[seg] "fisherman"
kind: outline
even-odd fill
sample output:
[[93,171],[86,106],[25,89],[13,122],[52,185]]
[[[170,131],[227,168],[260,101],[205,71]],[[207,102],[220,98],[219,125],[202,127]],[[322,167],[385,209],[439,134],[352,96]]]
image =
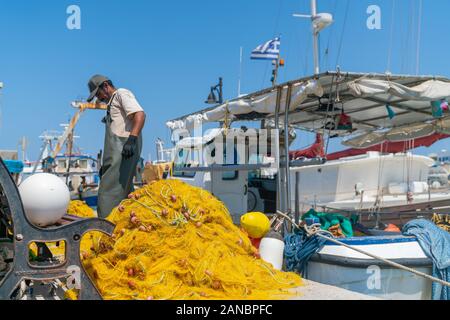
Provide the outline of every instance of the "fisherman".
[[106,126],[103,161],[100,171],[100,184],[98,194],[98,203],[97,208],[98,216],[102,218],[106,218],[116,206],[132,192],[134,188],[133,183],[142,148],[142,137],[141,132],[144,126],[146,116],[144,111],[136,99],[133,93],[126,89],[116,89],[111,80],[104,76],[100,75],[95,75],[89,80],[88,85],[90,92],[88,102],[90,102],[95,98],[100,101],[107,104],[107,113],[102,121]]

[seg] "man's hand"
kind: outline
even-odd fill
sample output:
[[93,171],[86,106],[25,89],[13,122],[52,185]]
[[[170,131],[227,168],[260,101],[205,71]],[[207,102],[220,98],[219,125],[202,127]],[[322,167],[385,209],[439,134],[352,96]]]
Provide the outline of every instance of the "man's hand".
[[130,135],[128,139],[123,148],[122,155],[125,159],[129,159],[130,158],[135,154],[137,147],[137,136]]

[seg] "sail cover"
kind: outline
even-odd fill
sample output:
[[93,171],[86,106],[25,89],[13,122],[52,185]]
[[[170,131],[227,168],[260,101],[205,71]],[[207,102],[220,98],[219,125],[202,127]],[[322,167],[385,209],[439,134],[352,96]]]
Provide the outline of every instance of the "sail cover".
[[[178,129],[192,129],[194,125],[203,122],[219,122],[227,120],[231,121],[236,120],[241,116],[252,114],[257,114],[261,117],[266,117],[275,113],[277,93],[277,91],[271,91],[259,96],[252,96],[227,102],[212,109],[206,110],[197,114],[190,115],[184,118],[167,122],[166,124],[171,130]],[[305,99],[310,95],[323,96],[323,90],[319,82],[312,79],[311,80],[294,84],[292,89],[290,109],[300,106]],[[283,89],[280,107],[280,112],[284,113],[286,105],[287,88]]]
[[[167,122],[167,126],[171,129],[191,129],[196,124],[208,122],[263,120],[273,119],[276,108],[277,89],[282,87],[282,97],[279,112],[284,113],[288,85],[292,86],[291,102],[289,109],[289,124],[296,128],[334,136],[344,136],[374,132],[401,127],[403,131],[393,136],[394,141],[405,138],[403,134],[408,126],[414,126],[418,124],[426,124],[431,121],[446,119],[450,114],[449,110],[444,111],[442,115],[436,116],[432,108],[432,103],[450,99],[450,80],[442,77],[352,73],[336,72],[327,72],[320,75],[298,79],[231,100],[226,103],[181,117]],[[434,124],[432,129],[429,125],[424,128],[413,128],[411,136],[422,136],[433,133],[438,125]],[[352,120],[348,130],[339,130],[339,126],[335,125],[342,114]],[[445,133],[450,132],[449,120],[445,120],[440,132]],[[375,144],[380,142],[377,137],[373,137]]]

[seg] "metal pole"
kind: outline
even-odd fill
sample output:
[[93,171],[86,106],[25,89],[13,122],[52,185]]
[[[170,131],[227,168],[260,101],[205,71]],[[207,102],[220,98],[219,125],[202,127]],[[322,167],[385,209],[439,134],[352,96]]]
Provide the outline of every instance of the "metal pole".
[[238,97],[240,97],[241,93],[241,85],[242,71],[243,55],[243,47],[240,47],[240,67],[239,71],[238,88]]
[[290,167],[289,162],[290,164],[289,149],[289,127],[288,116],[291,103],[292,83],[288,87],[287,92],[285,108],[284,131],[284,138],[285,156],[286,166],[285,170],[286,178],[286,185],[285,189],[286,195],[286,205],[285,207],[288,213],[292,212],[291,200],[291,196],[290,191],[291,191],[290,178]]
[[299,193],[300,172],[296,171],[298,172],[295,172],[295,223],[298,224],[299,224],[300,212],[300,191]]
[[[314,72],[317,76],[320,72],[319,61],[319,57],[318,38],[319,34],[316,30],[314,26],[314,24],[312,24],[313,32],[313,44],[314,64]],[[317,7],[316,0],[311,0],[311,17],[312,21],[314,20],[317,14]]]
[[223,79],[221,76],[219,79],[219,103],[222,104],[223,104]]
[[37,168],[39,164],[43,159],[42,160],[45,151],[48,145],[48,140],[45,141],[40,154],[38,159],[35,164],[33,168],[32,173],[33,175],[37,170]]
[[278,87],[277,90],[276,104],[274,121],[275,121],[274,127],[275,131],[275,145],[273,141],[271,144],[274,144],[277,169],[277,179],[276,184],[277,188],[276,197],[276,209],[280,211],[281,203],[281,176],[280,163],[279,140],[279,115],[281,103],[282,93],[282,87]]

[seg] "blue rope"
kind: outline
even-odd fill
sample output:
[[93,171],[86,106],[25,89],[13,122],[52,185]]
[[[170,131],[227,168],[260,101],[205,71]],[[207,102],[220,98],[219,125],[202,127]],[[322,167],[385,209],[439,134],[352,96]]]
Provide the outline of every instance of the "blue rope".
[[285,254],[284,252],[285,260],[285,265],[288,271],[300,273],[305,279],[307,276],[307,269],[308,263],[311,257],[323,248],[327,240],[317,236],[308,237],[303,230],[297,230],[293,233],[285,235]]

